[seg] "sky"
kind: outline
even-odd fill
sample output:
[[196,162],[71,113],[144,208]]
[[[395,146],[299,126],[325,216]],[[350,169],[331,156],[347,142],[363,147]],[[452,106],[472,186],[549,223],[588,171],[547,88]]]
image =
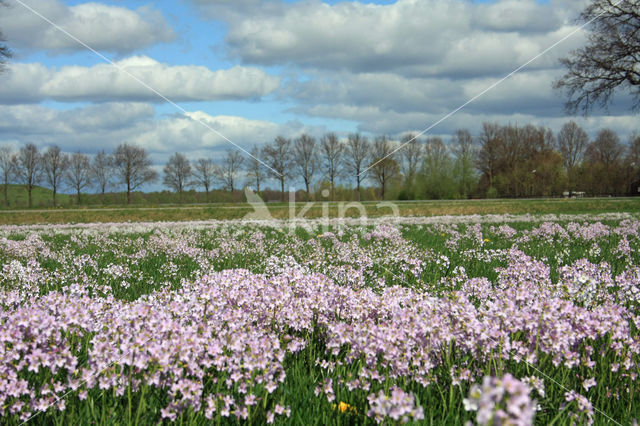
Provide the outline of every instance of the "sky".
[[423,131],[567,35],[576,33],[424,134],[448,138],[456,129],[465,128],[478,135],[483,122],[546,125],[557,132],[566,121],[575,120],[592,136],[605,126],[618,132],[624,141],[632,132],[640,130],[628,96],[618,95],[608,109],[592,111],[589,116],[566,116],[563,95],[552,89],[552,83],[564,73],[558,60],[586,43],[586,34],[575,21],[588,0],[406,0],[388,1],[254,0],[166,0],[151,2],[131,0],[5,0],[9,7],[0,9],[0,27],[14,55],[0,78],[0,144],[21,145],[32,142],[43,150],[54,144],[69,152],[79,151],[92,154],[102,149],[109,151],[125,141],[146,148],[158,169],[177,150],[192,160],[203,157],[220,159],[226,150],[267,144],[277,136],[295,137],[305,132],[318,137],[331,130],[343,137],[354,131],[371,136],[385,134],[398,139],[403,133]]

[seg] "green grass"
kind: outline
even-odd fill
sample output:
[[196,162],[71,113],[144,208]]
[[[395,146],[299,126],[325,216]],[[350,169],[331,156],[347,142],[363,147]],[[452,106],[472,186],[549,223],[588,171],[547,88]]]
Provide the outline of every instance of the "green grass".
[[[125,206],[81,207],[50,209],[0,210],[0,224],[25,224],[114,222],[219,220],[240,219],[255,210],[247,203],[221,203],[219,204],[188,205]],[[413,201],[407,202],[389,201],[396,206],[399,216],[481,215],[494,214],[594,214],[614,212],[624,212],[640,214],[640,197],[632,198],[539,199],[507,200]],[[344,202],[317,202],[309,204],[298,202],[295,206],[295,217],[300,218],[346,217],[361,218],[361,211],[355,208],[348,208],[351,204]],[[395,213],[392,209],[377,202],[362,202],[367,217],[389,216]],[[267,203],[268,210],[275,219],[287,219],[291,217],[291,209],[289,203]],[[40,188],[38,192],[40,198],[50,196],[50,191]]]
[[[28,193],[26,189],[23,185],[10,184],[8,188],[8,192],[9,208],[26,208],[28,205]],[[52,206],[53,192],[51,189],[37,186],[32,189],[32,202],[34,208],[48,208]],[[56,197],[58,206],[70,207],[72,202],[72,197],[68,194],[57,192]],[[0,203],[6,210],[4,195],[4,185],[0,185]]]

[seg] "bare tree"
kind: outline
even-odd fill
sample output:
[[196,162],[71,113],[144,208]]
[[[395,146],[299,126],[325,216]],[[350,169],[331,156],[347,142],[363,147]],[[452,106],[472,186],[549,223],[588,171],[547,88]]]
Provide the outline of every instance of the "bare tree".
[[104,202],[104,198],[107,187],[111,184],[114,167],[114,160],[113,156],[108,154],[103,150],[100,150],[93,158],[90,171],[91,173],[91,178],[94,182],[94,186],[97,187],[101,194],[102,202]]
[[566,92],[569,99],[566,105],[567,110],[572,113],[580,109],[586,113],[597,104],[606,107],[616,90],[628,90],[634,98],[633,108],[638,108],[640,104],[640,69],[638,65],[640,54],[640,38],[638,34],[640,27],[640,0],[594,0],[580,15],[581,22],[589,22],[588,46],[571,52],[570,56],[560,61],[567,69],[567,73],[554,83],[554,87]]
[[0,172],[2,175],[4,198],[5,202],[5,206],[9,207],[8,190],[9,182],[13,179],[15,172],[15,164],[13,160],[14,154],[9,146],[0,146]]
[[307,200],[310,199],[310,189],[311,183],[316,171],[318,163],[318,159],[316,149],[316,142],[315,138],[304,133],[294,140],[293,148],[293,160],[296,167],[305,184],[305,188]]
[[406,184],[409,187],[413,185],[417,170],[419,164],[422,156],[422,151],[420,142],[416,136],[412,134],[406,134],[401,140],[402,149],[399,152],[402,159],[401,164]]
[[191,166],[189,160],[182,154],[177,152],[169,158],[169,160],[163,169],[164,174],[163,183],[178,193],[180,197],[180,201],[182,201],[184,189],[189,183],[191,175]]
[[425,148],[425,165],[430,171],[437,172],[443,168],[449,157],[448,158],[447,148],[440,137],[431,137],[426,139]]
[[390,140],[385,136],[376,137],[374,142],[371,160],[371,171],[375,179],[380,184],[381,198],[383,201],[385,198],[386,189],[391,181],[398,176],[400,169],[393,153],[394,148]]
[[627,155],[627,159],[629,163],[632,163],[634,168],[636,169],[640,168],[640,135],[635,132],[630,135],[629,139]]
[[214,176],[216,180],[222,184],[224,188],[232,192],[234,191],[237,174],[240,172],[244,159],[240,151],[232,149],[228,149],[225,156],[220,164],[216,165],[214,169]]
[[573,121],[564,124],[557,137],[557,144],[558,150],[563,157],[565,169],[569,173],[578,165],[581,160],[589,141],[588,135],[578,124]]
[[34,187],[41,179],[42,167],[42,157],[37,147],[33,144],[27,144],[26,146],[22,147],[16,157],[16,174],[20,182],[25,185],[28,193],[28,206],[32,208],[32,191]]
[[604,129],[599,131],[595,139],[587,148],[584,155],[585,166],[588,170],[587,181],[591,182],[590,189],[595,194],[607,194],[612,195],[622,193],[625,185],[621,185],[624,181],[624,169],[623,165],[624,147],[621,143],[619,137],[613,130],[608,129]]
[[366,173],[366,169],[371,152],[371,146],[367,138],[362,136],[359,134],[350,134],[347,141],[346,150],[347,166],[350,174],[356,177],[356,187],[358,202],[360,199],[360,189],[362,180],[365,178]]
[[47,150],[42,157],[42,162],[45,174],[44,174],[46,182],[52,189],[53,205],[56,208],[57,202],[56,198],[58,189],[62,185],[64,176],[66,171],[69,166],[69,156],[61,151],[61,150],[58,146],[54,145]]
[[271,144],[266,145],[263,149],[263,157],[266,164],[270,167],[269,172],[272,177],[280,182],[281,190],[281,200],[285,202],[285,181],[290,175],[291,159],[291,155],[290,151],[291,147],[291,140],[278,135]]
[[595,140],[590,144],[585,155],[588,159],[588,161],[594,163],[599,162],[607,166],[612,166],[617,164],[624,154],[624,148],[620,141],[620,139],[616,132],[610,129],[603,129],[598,132]]
[[480,146],[476,162],[476,166],[483,175],[486,180],[488,190],[493,187],[493,180],[499,168],[500,155],[504,144],[502,139],[500,126],[496,123],[490,123],[484,122],[483,129],[479,139]]
[[66,180],[71,187],[75,189],[77,198],[77,204],[81,205],[81,191],[91,183],[92,171],[91,162],[87,154],[76,152],[71,156],[68,169],[66,173]]
[[456,161],[456,166],[458,179],[459,191],[463,198],[468,198],[472,193],[475,180],[474,169],[474,159],[477,154],[474,144],[473,138],[468,130],[464,129],[458,129],[455,133],[452,145],[452,151]]
[[209,194],[211,187],[213,183],[214,177],[215,166],[212,159],[208,158],[200,158],[194,163],[193,170],[194,184],[205,188],[207,202],[209,199]]
[[344,159],[345,146],[338,138],[335,133],[328,133],[322,137],[320,150],[322,162],[322,168],[325,175],[329,180],[330,186],[330,192],[331,200],[335,199],[335,182],[337,178],[341,177],[342,173],[342,166]]
[[114,154],[114,168],[117,176],[122,184],[126,185],[127,191],[127,204],[131,203],[131,192],[134,191],[143,184],[154,182],[157,180],[158,176],[157,172],[151,168],[151,162],[145,149],[127,143],[123,143],[118,146]]
[[248,177],[255,183],[255,188],[256,192],[260,192],[261,183],[265,178],[265,174],[262,165],[259,160],[260,154],[260,149],[255,145],[251,151],[251,157],[248,159],[246,172]]
[[640,135],[635,132],[630,135],[628,145],[626,160],[627,177],[628,193],[638,193],[639,191],[633,187],[637,188],[637,184],[639,180],[640,160]]

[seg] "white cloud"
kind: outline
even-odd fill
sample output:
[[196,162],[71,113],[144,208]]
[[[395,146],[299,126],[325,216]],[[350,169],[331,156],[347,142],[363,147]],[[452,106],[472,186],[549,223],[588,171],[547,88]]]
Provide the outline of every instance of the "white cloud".
[[[461,0],[446,1],[436,0],[401,0],[389,5],[377,5],[354,2],[343,2],[331,5],[316,0],[286,4],[279,2],[266,2],[270,7],[255,7],[250,14],[244,1],[235,6],[227,2],[210,2],[201,0],[196,3],[208,5],[216,19],[225,19],[229,24],[229,32],[226,37],[230,53],[248,63],[270,64],[288,64],[310,68],[359,72],[391,72],[414,76],[433,76],[450,77],[458,75],[503,73],[510,71],[554,42],[573,25],[576,9],[539,3],[535,0],[500,0],[491,4],[477,4]],[[536,62],[532,67],[545,68],[557,66],[557,56],[567,53],[567,45],[557,48],[549,60]],[[276,5],[280,5],[279,14],[271,11]]]
[[[607,127],[616,130],[624,141],[631,133],[640,131],[636,116],[628,113],[614,116],[604,115],[588,117],[564,117],[556,116],[550,117],[533,113],[524,113],[517,110],[507,111],[491,111],[483,112],[479,111],[469,112],[464,110],[443,121],[428,132],[423,137],[438,135],[451,135],[458,129],[464,128],[470,130],[474,136],[479,134],[483,122],[496,122],[503,125],[510,124],[523,126],[529,124],[549,127],[556,132],[569,120],[574,120],[580,125],[594,138],[599,129]],[[373,106],[359,106],[339,104],[333,105],[320,105],[309,107],[305,112],[312,116],[337,118],[359,122],[358,130],[365,133],[390,135],[396,137],[408,132],[419,133],[440,120],[444,114],[421,112],[400,113],[392,110],[386,110]]]
[[[175,37],[175,33],[160,12],[146,6],[133,11],[123,7],[111,6],[93,2],[85,3],[74,6],[66,6],[61,0],[20,0],[25,4],[50,21],[64,29],[78,39],[97,50],[103,50],[125,54],[140,48],[163,42],[171,42]],[[85,50],[85,48],[68,36],[16,1],[8,0],[7,3],[10,7],[3,9],[0,18],[0,27],[14,48],[46,49],[52,52],[61,52],[73,50]]]
[[[407,78],[395,74],[383,73],[354,74],[346,73],[316,73],[310,80],[289,82],[285,87],[284,93],[293,99],[296,105],[292,110],[298,113],[321,117],[320,111],[326,111],[329,118],[341,118],[336,113],[340,108],[333,109],[333,105],[359,110],[371,108],[394,115],[411,114],[436,114],[443,116],[452,111],[483,92],[482,96],[466,106],[462,111],[478,114],[489,112],[498,114],[516,111],[523,114],[538,114],[545,117],[562,115],[563,104],[557,93],[552,90],[551,83],[560,74],[555,70],[532,70],[518,73],[487,91],[492,86],[499,81],[498,77],[482,77],[462,79],[430,78]],[[354,120],[364,126],[381,124],[367,121],[367,117],[344,116],[345,119]],[[397,123],[406,122],[408,117],[398,117],[393,120]],[[430,123],[425,121],[422,127],[427,127]]]
[[279,134],[289,138],[302,132],[315,130],[296,123],[279,124],[264,120],[255,120],[234,116],[216,116],[200,111],[157,117],[154,106],[143,103],[105,103],[66,110],[58,110],[38,105],[22,105],[0,106],[0,144],[13,143],[34,143],[42,148],[55,143],[68,152],[79,151],[93,153],[101,149],[111,150],[124,141],[145,147],[158,161],[163,162],[175,151],[183,152],[190,158],[206,155],[215,158],[218,153],[234,146],[200,122],[203,122],[240,146],[248,148],[255,144],[261,145],[272,140]]
[[225,70],[213,71],[201,66],[170,66],[156,61],[146,56],[135,56],[116,62],[117,68],[109,64],[99,64],[91,67],[73,66],[64,66],[59,69],[46,67],[36,63],[23,64],[19,63],[9,65],[6,73],[0,77],[5,80],[0,87],[0,103],[13,103],[38,102],[44,99],[51,99],[59,101],[94,101],[98,102],[128,100],[162,102],[162,98],[130,76],[132,75],[164,96],[174,101],[201,101],[231,99],[256,98],[269,94],[279,87],[279,78],[268,74],[262,70],[255,68],[238,66]]

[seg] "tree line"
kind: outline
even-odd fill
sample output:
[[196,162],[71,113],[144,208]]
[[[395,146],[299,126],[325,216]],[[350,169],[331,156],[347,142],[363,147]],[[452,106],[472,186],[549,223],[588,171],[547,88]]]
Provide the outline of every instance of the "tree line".
[[[203,188],[207,198],[214,187],[231,192],[246,184],[261,193],[268,181],[277,183],[281,200],[286,200],[287,185],[304,184],[303,199],[317,198],[322,189],[328,190],[327,198],[360,200],[363,192],[378,199],[448,199],[549,196],[583,192],[592,195],[623,195],[637,193],[640,186],[640,136],[634,133],[626,144],[611,129],[601,129],[593,141],[577,123],[570,121],[556,134],[547,127],[508,125],[485,122],[476,138],[466,129],[457,130],[446,143],[441,137],[420,138],[408,133],[398,140],[382,135],[371,139],[356,132],[341,140],[336,133],[328,133],[319,138],[306,134],[293,138],[278,137],[261,147],[255,145],[249,155],[229,148],[217,162],[212,158],[201,158],[191,161],[182,153],[175,152],[163,167],[162,183],[181,197],[190,188]],[[0,147],[0,172],[4,186],[4,202],[8,206],[8,185],[13,182],[25,186],[31,208],[33,187],[42,184],[52,190],[52,204],[57,205],[57,195],[61,188],[73,189],[80,204],[82,193],[91,188],[102,196],[114,185],[120,185],[127,195],[127,203],[131,203],[131,194],[145,184],[157,182],[161,176],[154,169],[147,150],[124,142],[109,154],[103,150],[92,156],[79,152],[68,154],[55,145],[42,152],[34,144],[27,144],[14,153],[8,146]]]
[[78,205],[80,204],[82,191],[92,187],[104,196],[110,185],[117,183],[123,184],[126,188],[128,204],[131,200],[131,193],[146,183],[154,182],[158,176],[145,149],[124,142],[112,153],[107,153],[103,150],[91,157],[85,153],[77,152],[70,154],[65,153],[55,144],[42,153],[35,144],[27,144],[14,153],[8,146],[0,146],[0,173],[3,184],[5,205],[9,206],[8,187],[10,183],[23,184],[27,191],[29,208],[33,205],[32,193],[35,186],[43,184],[52,190],[52,205],[57,207],[57,194],[62,187],[73,189],[76,193]]

